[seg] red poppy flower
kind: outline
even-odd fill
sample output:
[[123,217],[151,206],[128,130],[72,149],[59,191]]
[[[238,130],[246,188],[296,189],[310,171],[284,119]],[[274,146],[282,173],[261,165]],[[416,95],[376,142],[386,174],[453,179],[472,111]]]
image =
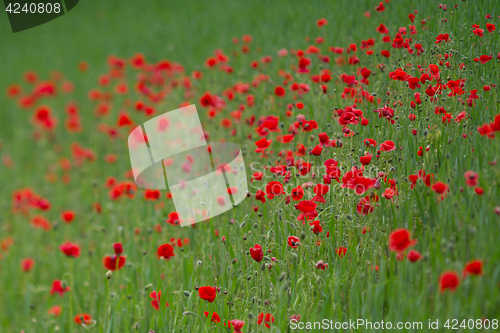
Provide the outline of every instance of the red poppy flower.
[[385,11],[385,8],[383,2],[380,2],[375,8],[376,11],[381,12]]
[[402,252],[404,251],[408,248],[416,244],[417,242],[416,240],[412,240],[410,232],[406,229],[402,228],[397,230],[396,230],[390,234],[389,239],[389,251]]
[[396,193],[393,189],[389,188],[386,188],[386,189],[382,195],[382,196],[388,200],[392,199],[393,197]]
[[304,189],[299,185],[291,191],[291,196],[293,200],[298,201],[302,199],[304,195]]
[[367,138],[369,139],[365,139],[363,142],[366,147],[372,148],[377,146],[377,142],[373,139],[371,138]]
[[121,269],[125,265],[126,261],[126,256],[121,256],[113,255],[111,256],[107,256],[103,257],[103,264],[106,269],[113,271]]
[[253,182],[255,180],[259,181],[262,180],[263,174],[262,172],[255,172],[251,178],[251,182]]
[[326,203],[326,199],[325,201],[324,196],[325,195],[329,192],[329,188],[330,189],[328,185],[318,184],[316,184],[314,188],[314,193],[317,195],[310,200],[316,202]]
[[79,325],[86,324],[84,325],[89,325],[93,323],[92,318],[89,314],[83,313],[75,315],[74,320],[75,323]]
[[67,243],[62,244],[59,248],[65,255],[71,257],[78,258],[80,254],[80,248],[79,246],[75,244],[70,242],[65,242]]
[[204,300],[208,301],[209,303],[213,303],[216,297],[216,289],[210,286],[203,286],[198,289],[198,296]]
[[178,213],[176,212],[171,212],[170,214],[169,212],[168,220],[167,218],[166,222],[173,225],[177,225],[179,224],[179,220]]
[[263,312],[259,314],[257,324],[260,325],[261,325],[263,322],[266,328],[270,328],[272,323],[274,323],[275,319],[270,313],[264,314]]
[[321,145],[319,145],[315,146],[311,151],[310,154],[316,156],[317,156],[321,155],[323,148]]
[[464,278],[467,274],[479,276],[483,274],[483,261],[478,259],[476,259],[471,261],[466,264],[464,269],[463,272]]
[[302,200],[304,201],[300,201],[296,206],[295,204],[295,208],[302,212],[297,218],[297,220],[305,220],[303,219],[311,220],[315,218],[318,214],[316,210],[317,206],[317,204],[311,201],[306,200]]
[[123,247],[121,243],[114,243],[113,246],[114,250],[116,255],[119,255],[123,253]]
[[[155,292],[157,291],[151,291],[149,295],[150,298],[154,300],[151,301],[151,305],[155,310],[159,310],[159,303],[161,300],[161,291]],[[168,301],[166,304],[167,308],[169,305]]]
[[389,32],[389,31],[385,25],[381,23],[376,29],[376,31],[380,33],[381,34],[388,34]]
[[173,247],[171,245],[167,243],[168,244],[164,244],[158,247],[157,252],[158,259],[161,258],[168,260],[172,257],[175,256]]
[[345,255],[347,251],[347,248],[343,247],[340,247],[334,251],[338,254],[338,256],[341,258],[343,258]]
[[284,88],[280,86],[277,86],[275,89],[275,95],[279,97],[281,97],[285,96],[286,92]]
[[341,188],[348,188],[355,191],[359,196],[375,186],[376,179],[367,178],[363,176],[363,170],[358,170],[357,167],[353,167],[351,171],[345,173],[342,179],[342,183]]
[[34,216],[33,216],[30,222],[30,224],[34,227],[38,229],[50,230],[52,227],[51,223],[43,216],[41,215],[36,215]]
[[48,309],[47,314],[52,315],[56,317],[60,315],[62,312],[62,307],[57,305],[55,305]]
[[407,257],[409,261],[413,263],[414,262],[421,260],[422,258],[421,254],[418,251],[414,250],[409,251],[409,252]]
[[328,143],[330,139],[329,138],[327,134],[325,133],[327,132],[323,132],[323,133],[318,134],[318,137],[321,144],[323,144]]
[[295,136],[292,134],[286,134],[288,135],[283,135],[281,138],[281,142],[285,144],[286,143],[291,142],[294,138]]
[[492,56],[485,55],[481,55],[479,58],[479,61],[483,64],[487,63],[488,62],[492,59]]
[[255,244],[254,247],[250,248],[249,250],[251,257],[257,262],[261,262],[264,256],[264,254],[261,245],[257,244]]
[[318,27],[320,28],[327,25],[328,23],[327,19],[323,18],[320,19],[316,21],[318,22],[316,22]]
[[265,200],[265,195],[266,195],[264,191],[260,190],[259,189],[256,193],[255,198],[263,203],[265,203],[266,199]]
[[[244,321],[236,319],[232,320],[231,320],[230,324],[231,323],[233,328],[235,332],[232,333],[242,333],[241,330],[245,323]],[[229,324],[228,326],[230,326]]]
[[35,263],[35,260],[31,258],[26,258],[21,261],[21,267],[24,272],[30,272],[33,267]]
[[318,261],[316,264],[316,268],[318,269],[325,270],[326,267],[327,269],[328,265],[329,264],[327,264],[322,260]]
[[448,191],[449,187],[448,185],[444,184],[445,183],[438,181],[440,182],[437,182],[430,188],[438,194],[442,194]]
[[273,199],[275,195],[276,196],[279,196],[283,194],[284,192],[283,186],[280,182],[276,181],[270,181],[266,186],[266,193],[269,199]]
[[387,152],[392,151],[396,149],[395,145],[393,141],[388,140],[380,144],[380,150],[384,152]]
[[446,42],[448,42],[449,38],[449,34],[440,34],[436,37],[436,41],[435,44],[437,44],[443,41]]
[[363,215],[367,215],[373,212],[374,208],[371,204],[371,199],[370,201],[369,196],[364,197],[366,198],[361,198],[359,202],[356,207],[358,214]]
[[75,213],[73,211],[69,210],[61,213],[61,217],[64,222],[67,223],[71,223],[73,220],[75,216]]
[[272,140],[268,140],[264,138],[261,139],[254,143],[257,147],[255,151],[256,153],[260,153],[263,152],[269,147],[272,142]]
[[[211,317],[211,321],[216,323],[220,323],[221,321],[221,319],[219,315],[215,312],[213,312]],[[205,311],[204,310],[204,314],[208,319],[209,312]]]
[[365,165],[369,165],[372,159],[372,154],[370,153],[365,153],[365,155],[361,156],[360,159],[361,164]]
[[6,93],[8,98],[13,98],[18,96],[22,91],[22,87],[18,84],[10,84],[12,85],[8,86]]
[[64,296],[64,292],[66,292],[70,290],[70,287],[63,288],[62,285],[62,281],[60,280],[54,280],[52,284],[52,287],[50,293],[52,295],[56,293],[57,293],[61,296]]
[[439,281],[440,292],[442,293],[446,291],[448,289],[452,291],[455,291],[458,286],[460,285],[460,281],[459,276],[456,272],[452,271],[446,271],[440,276]]
[[144,199],[150,201],[155,201],[159,199],[161,195],[161,192],[158,190],[148,189],[144,191]]
[[309,223],[312,228],[313,233],[315,233],[317,235],[323,231],[323,229],[319,220],[317,220]]
[[294,236],[290,236],[287,238],[287,242],[289,246],[293,248],[297,248],[300,244],[300,239],[298,237]]

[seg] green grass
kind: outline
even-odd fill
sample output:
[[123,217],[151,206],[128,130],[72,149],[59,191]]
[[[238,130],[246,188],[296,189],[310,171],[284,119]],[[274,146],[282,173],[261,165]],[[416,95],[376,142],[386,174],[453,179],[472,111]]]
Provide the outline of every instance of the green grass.
[[[299,314],[302,322],[363,320],[375,322],[422,322],[425,331],[430,321],[440,320],[440,332],[447,320],[462,319],[500,319],[499,216],[493,212],[500,203],[499,165],[487,163],[498,159],[499,140],[478,135],[477,127],[492,120],[498,112],[498,86],[485,93],[481,87],[499,82],[499,7],[492,1],[448,3],[446,13],[428,1],[391,1],[381,14],[374,10],[379,1],[295,2],[180,2],[136,1],[114,6],[109,2],[82,1],[75,9],[52,22],[12,35],[5,13],[0,21],[0,92],[13,82],[22,83],[23,72],[34,69],[44,81],[56,69],[76,86],[71,94],[60,93],[39,103],[50,105],[59,123],[53,134],[34,141],[30,110],[19,109],[15,100],[0,98],[0,155],[12,157],[13,167],[0,166],[1,194],[0,241],[12,236],[14,243],[8,250],[0,250],[0,326],[2,332],[85,332],[84,328],[73,323],[73,316],[84,311],[97,321],[89,332],[231,332],[222,325],[206,321],[202,311],[217,312],[223,321],[238,319],[246,321],[243,332],[269,331],[255,319],[262,311],[276,317],[271,332],[289,332],[289,316]],[[190,228],[173,227],[163,221],[175,208],[171,201],[161,200],[166,206],[157,210],[154,202],[146,202],[140,189],[134,199],[110,200],[104,183],[109,176],[122,181],[130,166],[126,143],[127,129],[119,129],[119,137],[113,141],[96,129],[101,122],[114,127],[119,110],[126,109],[138,125],[148,119],[125,104],[127,98],[134,102],[142,97],[133,90],[137,72],[127,65],[126,77],[131,93],[113,98],[110,115],[100,119],[94,118],[95,103],[86,98],[89,90],[97,87],[97,77],[107,72],[106,58],[111,54],[128,59],[140,51],[151,64],[164,58],[184,64],[188,77],[193,70],[202,70],[205,78],[193,82],[194,96],[188,100],[196,105],[212,141],[226,139],[243,147],[248,173],[252,162],[275,166],[280,149],[294,149],[298,141],[311,148],[318,144],[317,134],[324,132],[343,141],[343,148],[327,148],[317,157],[308,154],[302,158],[318,169],[328,157],[338,160],[343,174],[358,165],[364,150],[363,139],[391,140],[404,149],[375,156],[365,175],[373,177],[381,170],[397,181],[398,194],[391,202],[381,196],[385,187],[375,191],[381,197],[373,213],[363,217],[355,211],[360,197],[333,184],[320,215],[324,231],[318,236],[296,219],[297,211],[280,196],[263,204],[251,197],[229,212]],[[388,73],[399,67],[417,76],[416,65],[438,64],[437,54],[451,53],[451,48],[460,52],[448,60],[452,67],[440,66],[442,81],[466,79],[466,90],[479,89],[475,108],[468,107],[446,95],[435,105],[426,98],[425,87],[409,90],[406,83],[390,79]],[[370,126],[350,125],[357,135],[345,139],[333,111],[354,103],[340,96],[346,86],[337,79],[343,73],[353,75],[360,66],[373,70],[367,90],[392,107],[399,118],[394,126],[371,111],[379,106],[366,103],[358,104]],[[209,120],[198,99],[206,90],[220,96],[224,90],[238,82],[250,83],[258,72],[249,63],[270,54],[274,61],[259,68],[270,80],[248,91],[255,96],[255,107],[244,110],[242,122],[229,129],[220,128],[220,120],[246,102],[246,95],[238,95],[217,118]],[[271,132],[273,158],[264,159],[253,152],[259,135],[243,120],[252,115],[279,115],[285,133],[300,112],[319,123],[318,130],[298,134],[293,143],[280,144]],[[326,38],[321,51],[332,59],[329,66],[312,57],[311,75],[329,67],[333,78],[325,95],[307,75],[294,73],[297,57],[277,57],[280,48],[305,50],[319,36]],[[408,14],[416,10],[417,35],[411,36],[427,50],[422,56],[410,55],[383,43],[375,28],[384,22],[393,38],[397,28],[410,25]],[[277,71],[286,69],[297,82],[306,82],[313,89],[301,99],[306,108],[286,117],[286,104],[295,102],[289,89],[284,99],[273,98],[276,85],[284,85]],[[406,227],[419,242],[413,247],[425,257],[420,262],[398,261],[387,245],[390,232]],[[29,216],[11,212],[11,192],[28,186],[50,201],[52,208],[46,212],[31,211]],[[475,258],[484,259],[484,276],[464,278],[455,292],[439,293],[438,277],[446,270],[462,271],[465,263]],[[421,182],[412,190],[406,178],[422,168],[450,186],[450,192],[443,201]],[[113,242],[122,242],[128,264],[107,280],[101,257],[113,253]],[[359,65],[337,66],[328,46],[348,47],[351,42],[358,44]],[[71,135],[64,127],[64,107],[70,101],[77,101],[85,131]],[[206,69],[203,62],[219,47],[231,58],[232,74]],[[175,247],[175,256],[168,261],[156,260],[156,249],[174,237],[191,240],[183,249]],[[73,141],[93,150],[98,160],[74,166],[69,146]],[[246,253],[256,242],[262,245],[267,256],[278,258],[265,270]],[[184,99],[182,88],[174,89],[166,100],[155,105],[158,114],[175,109]],[[472,117],[443,126],[440,115],[434,114],[434,105],[443,106],[455,116],[464,110]],[[222,290],[212,304],[199,299],[195,288],[216,285]],[[65,240],[80,244],[82,252],[78,259],[67,258],[57,249]],[[464,173],[469,170],[477,171],[484,194],[479,196],[465,184]],[[315,169],[317,177],[292,175],[286,193],[298,184],[322,182],[322,172]],[[39,212],[54,224],[50,232],[32,228],[29,218]],[[251,53],[232,55],[240,49],[230,38],[252,34]],[[63,296],[48,294],[54,279],[65,280],[72,290]],[[497,24],[497,31],[480,38],[470,32],[473,23],[484,29],[487,22]],[[63,184],[59,158],[71,159],[70,183]],[[28,256],[37,260],[31,273],[22,272],[19,261]],[[72,208],[77,216],[72,224],[61,223],[60,211]],[[148,293],[161,290],[160,312],[152,309]],[[374,55],[364,55],[360,41],[375,38]],[[297,250],[288,247],[285,240],[291,235],[303,238]],[[451,41],[435,47],[435,36],[449,32]],[[416,91],[423,94],[419,110],[409,108]],[[46,313],[52,305],[61,305],[64,311],[57,318]],[[472,58],[491,53],[494,59],[485,64],[475,63]],[[87,73],[78,72],[78,62],[85,60],[90,65]],[[315,269],[315,262],[322,259],[330,266],[324,271]],[[326,17],[329,25],[318,30],[315,20]],[[99,215],[91,209],[93,202],[100,202],[104,210]],[[115,153],[118,162],[108,165],[103,157]],[[429,145],[430,151],[417,158],[417,149]],[[342,259],[334,251],[341,246],[348,250]],[[47,173],[57,174],[57,182],[47,182]],[[391,51],[390,59],[379,55],[383,48]],[[255,186],[282,179],[265,178]],[[413,123],[407,118],[412,111],[419,118]],[[376,67],[381,61],[387,66],[383,73]],[[457,70],[459,63],[466,63],[467,70]],[[306,189],[306,198],[314,196],[312,189]],[[419,21],[428,17],[424,31]],[[360,232],[364,226],[371,228],[365,235]],[[157,223],[163,228],[159,234],[154,228]]]

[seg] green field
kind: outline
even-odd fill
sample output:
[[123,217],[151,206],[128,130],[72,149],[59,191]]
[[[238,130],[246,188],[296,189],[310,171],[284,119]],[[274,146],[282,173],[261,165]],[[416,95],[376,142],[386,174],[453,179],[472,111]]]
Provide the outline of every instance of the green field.
[[[115,2],[81,1],[72,11],[49,23],[13,35],[4,10],[0,16],[0,175],[1,182],[0,259],[0,332],[211,332],[239,332],[227,323],[236,319],[245,321],[242,332],[295,332],[297,323],[366,321],[392,323],[392,327],[310,327],[309,332],[354,332],[429,331],[429,321],[439,325],[434,331],[493,331],[499,328],[500,312],[500,206],[499,119],[500,8],[495,1],[446,1],[446,10],[435,1],[384,1],[385,10],[377,11],[380,1],[280,1],[211,1],[128,1],[116,6]],[[249,183],[250,197],[230,211],[188,228],[166,222],[176,208],[164,190],[158,200],[146,200],[143,188],[115,198],[111,195],[119,182],[133,182],[126,137],[135,126],[118,126],[119,114],[127,114],[135,125],[185,104],[195,104],[210,142],[226,140],[242,147],[249,182],[254,172],[263,172],[263,178]],[[318,183],[330,186],[324,202],[316,201],[318,216],[304,223],[294,205],[317,198],[313,189]],[[103,264],[103,257],[113,255],[113,243],[122,243],[126,264],[111,273]],[[354,166],[361,169],[365,151],[373,155],[360,180],[364,189],[358,194],[347,177]],[[284,185],[284,194],[266,195],[264,204],[254,196],[272,180]],[[407,229],[417,244],[391,244],[391,234],[398,229]],[[63,254],[59,247],[66,242],[78,244],[81,253],[76,259]],[[211,303],[198,296],[200,286],[216,287],[216,298]],[[160,245],[172,243],[175,256],[165,260],[156,257]],[[224,100],[224,105],[202,106],[201,97],[208,92]],[[272,141],[264,154],[255,152],[255,143],[263,137]],[[451,270],[458,279],[445,288],[439,277]],[[258,261],[248,252],[256,243],[262,246],[264,258]],[[69,289],[60,295],[50,293],[55,279]],[[320,154],[310,154],[321,142],[321,132],[330,138]],[[162,60],[181,65],[182,69],[158,70]],[[303,198],[294,200],[291,193],[299,184],[305,189]],[[135,108],[139,101],[155,110],[153,116]],[[262,130],[265,118],[275,116],[277,126]],[[225,55],[210,69],[206,60],[217,55],[217,50]],[[142,53],[146,64],[133,68],[132,58]],[[282,174],[271,172],[278,166],[287,166],[287,156],[295,159]],[[464,270],[472,260],[481,260],[481,270]],[[329,183],[322,177],[334,169],[340,178]],[[57,90],[53,93],[35,93],[42,83]],[[158,311],[152,304],[152,291],[161,292]],[[386,141],[393,141],[396,150],[378,152]],[[68,130],[67,121],[78,119],[81,130]],[[295,249],[286,242],[289,236],[297,236],[301,242]],[[61,212],[74,211],[72,223],[64,223]],[[70,117],[67,105],[77,105],[79,116]],[[52,111],[48,118],[35,118],[46,106]],[[412,249],[422,256],[413,263],[407,257]],[[325,169],[324,162],[334,158],[338,168]],[[219,314],[221,322],[213,322],[203,312]],[[29,71],[38,77],[33,84],[25,80]],[[390,30],[387,34],[376,31],[382,22]],[[22,88],[18,95],[9,93],[15,83]],[[33,259],[33,267],[22,267],[25,258]],[[378,142],[375,147],[366,147],[368,137]],[[436,43],[438,35],[448,34],[448,40]],[[324,17],[329,23],[321,28],[316,23]],[[74,319],[88,313],[83,325]],[[292,142],[283,143],[286,134],[293,134]],[[275,93],[278,86],[285,88],[284,96]],[[308,223],[320,220],[315,231]],[[251,35],[252,42],[244,42],[243,35]],[[344,48],[341,55],[330,47]],[[268,322],[258,319],[270,313]],[[423,46],[418,56],[415,44]],[[101,97],[91,99],[97,89]],[[27,107],[19,104],[31,98]],[[415,93],[421,93],[419,105]]]

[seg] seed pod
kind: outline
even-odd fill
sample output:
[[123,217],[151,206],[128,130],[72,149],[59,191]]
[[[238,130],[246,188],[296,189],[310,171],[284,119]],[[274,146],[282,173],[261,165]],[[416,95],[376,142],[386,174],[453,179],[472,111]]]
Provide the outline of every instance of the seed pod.
[[189,297],[191,296],[191,293],[187,291],[185,291],[183,292],[184,296]]

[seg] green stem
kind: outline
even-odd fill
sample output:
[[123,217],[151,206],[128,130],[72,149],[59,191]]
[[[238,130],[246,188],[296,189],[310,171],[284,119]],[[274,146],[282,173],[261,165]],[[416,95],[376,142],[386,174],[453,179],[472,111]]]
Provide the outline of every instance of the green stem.
[[73,294],[75,290],[74,281],[74,277],[73,273],[74,269],[73,270],[74,262],[73,264],[74,259],[73,258],[69,258],[70,272],[70,287],[71,289],[69,293],[69,312],[70,310],[69,319],[70,323],[69,324],[70,332],[72,333],[73,331],[73,304]]

